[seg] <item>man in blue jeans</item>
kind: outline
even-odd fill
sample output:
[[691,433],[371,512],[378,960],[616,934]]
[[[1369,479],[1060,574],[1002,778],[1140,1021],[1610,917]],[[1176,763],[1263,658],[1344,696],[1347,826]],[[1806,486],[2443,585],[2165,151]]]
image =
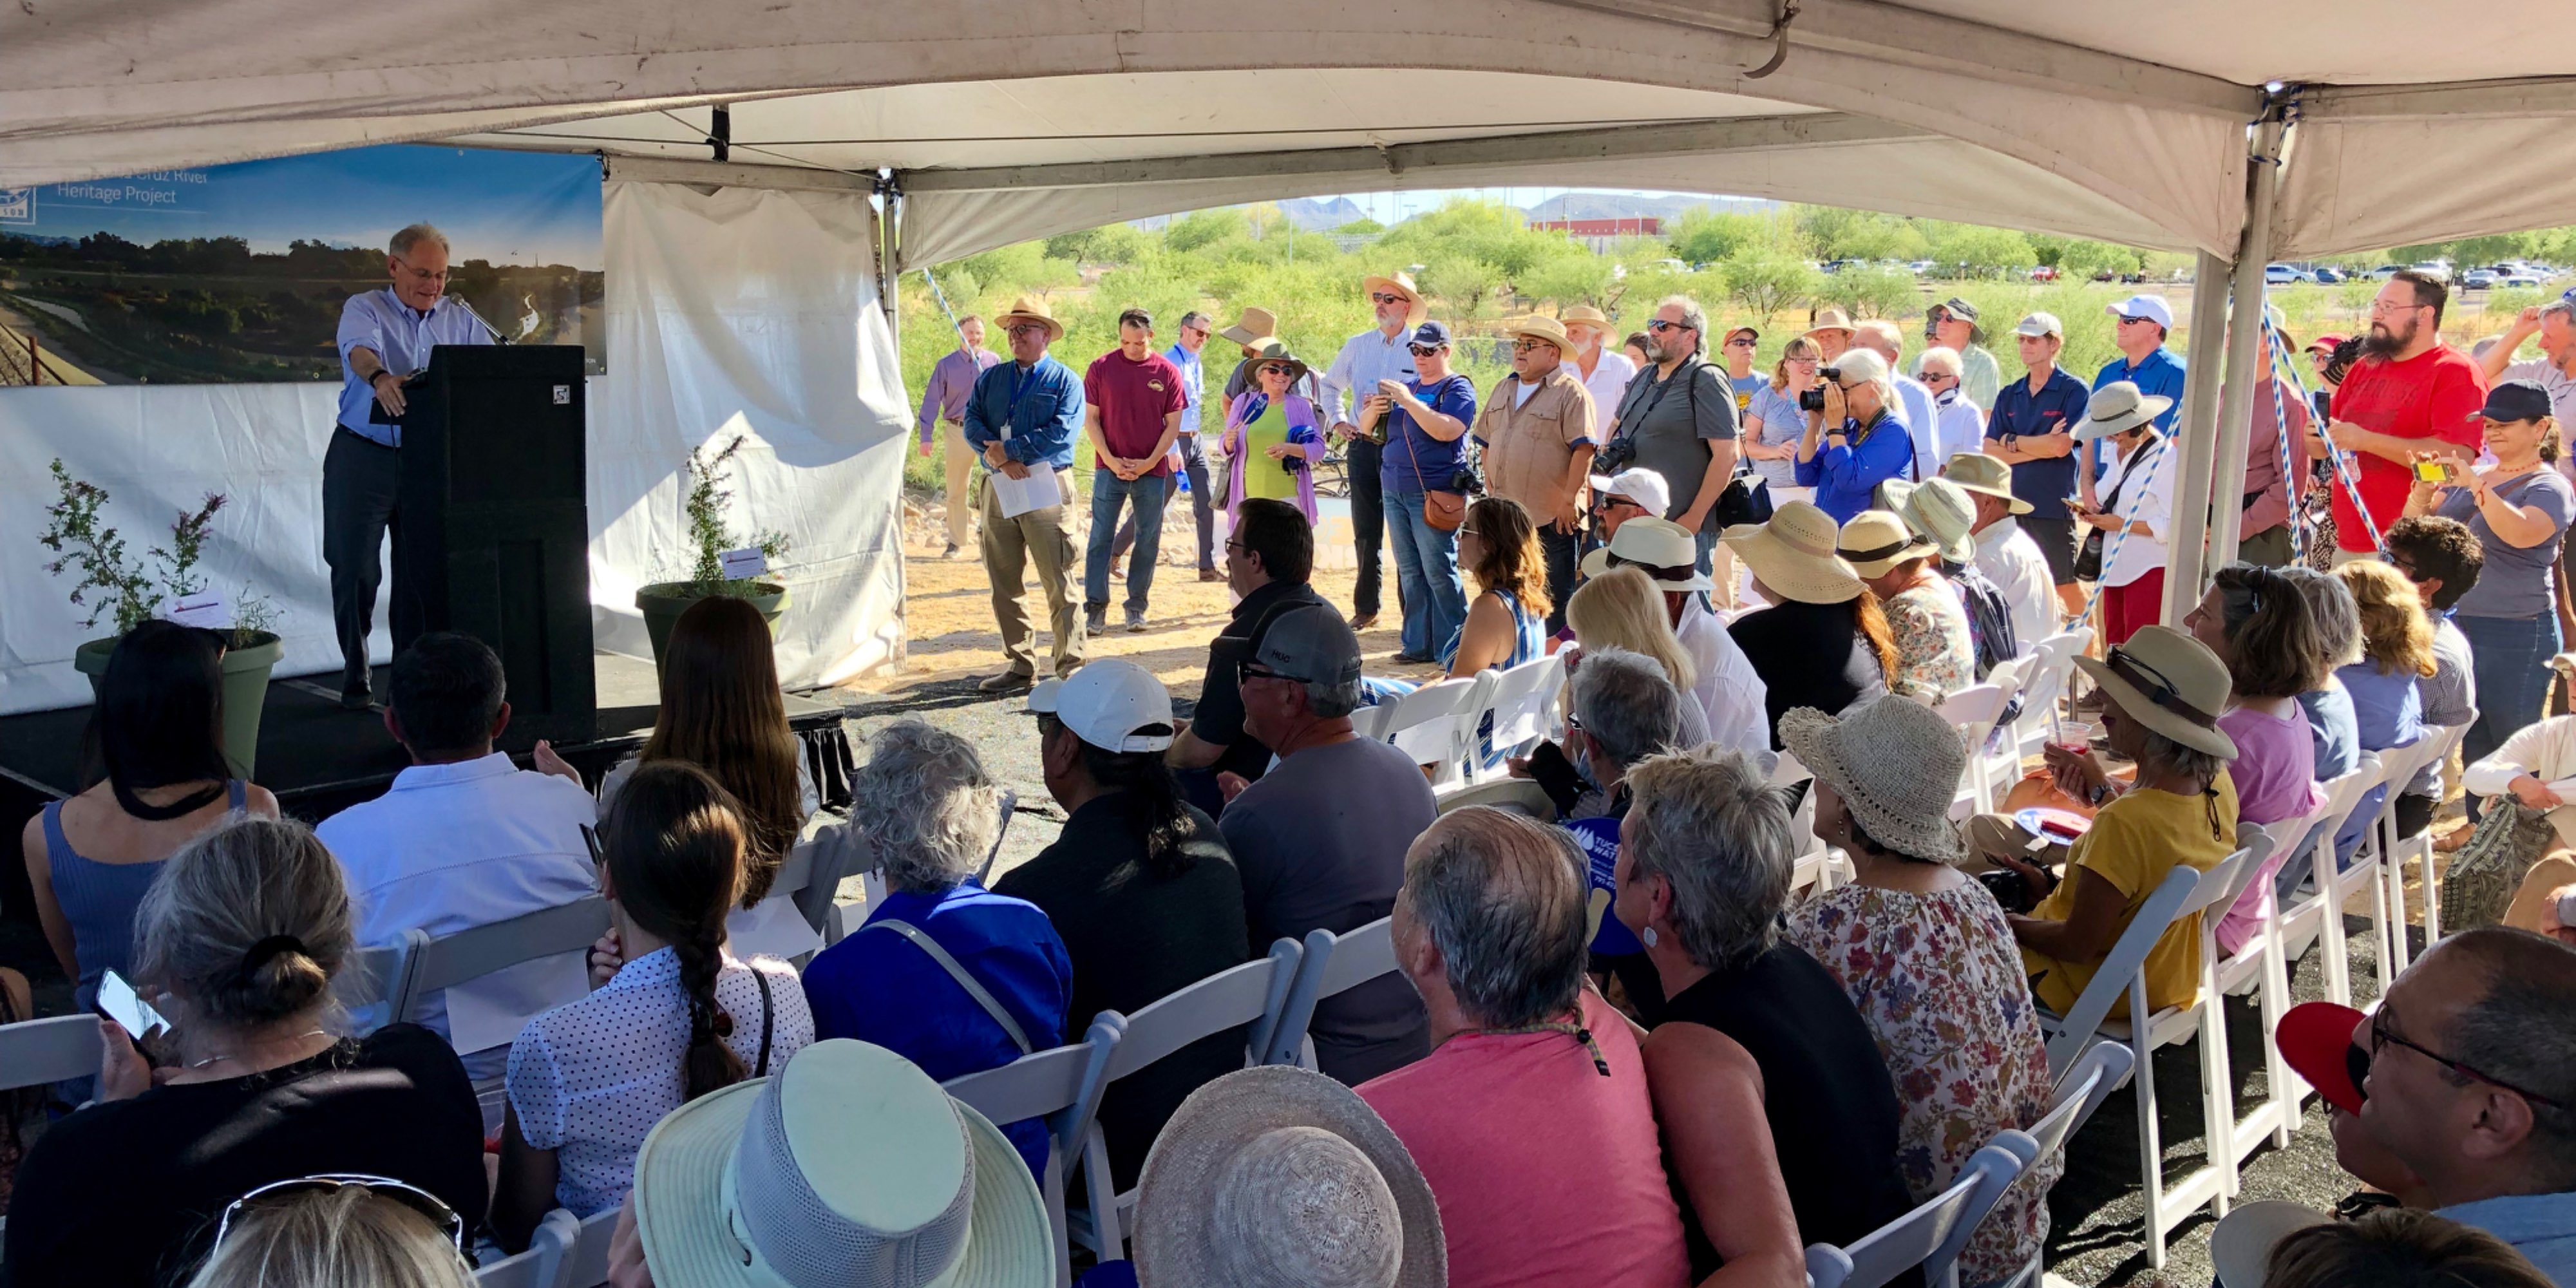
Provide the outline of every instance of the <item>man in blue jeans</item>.
[[1381,502],[1399,578],[1404,618],[1397,662],[1418,664],[1435,662],[1449,652],[1465,619],[1466,605],[1456,558],[1456,533],[1431,527],[1424,515],[1426,492],[1457,492],[1452,480],[1467,460],[1464,438],[1477,413],[1477,397],[1471,381],[1448,370],[1452,336],[1444,323],[1425,320],[1414,332],[1408,346],[1416,374],[1412,381],[1385,379],[1365,395],[1356,413],[1363,433],[1383,417],[1387,424],[1386,444],[1381,454]]
[[1179,370],[1153,347],[1153,322],[1146,309],[1129,308],[1119,318],[1120,345],[1091,364],[1084,379],[1086,436],[1095,452],[1096,466],[1091,496],[1092,524],[1086,551],[1086,630],[1105,632],[1112,552],[1122,501],[1133,506],[1137,534],[1128,569],[1125,622],[1129,632],[1145,631],[1147,603],[1159,550],[1159,536],[1172,467],[1169,458],[1188,399]]

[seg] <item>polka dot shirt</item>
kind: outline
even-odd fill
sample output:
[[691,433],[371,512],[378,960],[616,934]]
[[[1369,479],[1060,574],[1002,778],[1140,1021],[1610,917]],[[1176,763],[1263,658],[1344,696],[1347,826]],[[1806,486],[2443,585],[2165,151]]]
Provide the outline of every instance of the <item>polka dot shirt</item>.
[[[510,1049],[506,1087],[523,1138],[533,1147],[558,1152],[557,1202],[582,1218],[616,1208],[631,1185],[636,1154],[650,1129],[683,1102],[682,1066],[689,1028],[676,951],[666,947],[624,965],[606,986],[530,1021]],[[727,1044],[753,1072],[760,1054],[762,998],[753,970],[768,978],[772,1009],[769,1067],[773,1073],[814,1038],[814,1024],[793,966],[765,957],[745,963],[727,955],[717,981],[717,1000],[735,1022]]]

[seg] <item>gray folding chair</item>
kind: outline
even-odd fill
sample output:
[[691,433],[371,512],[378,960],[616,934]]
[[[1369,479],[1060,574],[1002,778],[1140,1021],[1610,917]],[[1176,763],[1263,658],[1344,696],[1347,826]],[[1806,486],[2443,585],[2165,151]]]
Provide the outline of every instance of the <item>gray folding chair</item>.
[[1907,1270],[1921,1265],[1926,1288],[1957,1288],[1955,1260],[1961,1248],[2019,1174],[2023,1163],[2015,1151],[1997,1143],[1980,1149],[1959,1172],[1950,1187],[1913,1210],[1846,1248],[1822,1243],[1808,1245],[1804,1258],[1813,1288],[1879,1288]]
[[1310,1069],[1316,1068],[1308,1029],[1318,1002],[1397,970],[1389,918],[1381,918],[1342,934],[1319,928],[1305,936],[1304,949],[1275,1037],[1259,1062],[1266,1064],[1295,1064]]
[[[1161,999],[1128,1016],[1105,1010],[1097,1019],[1115,1019],[1124,1027],[1102,1086],[1126,1078],[1193,1043],[1235,1028],[1247,1028],[1246,1065],[1260,1064],[1259,1055],[1286,1036],[1283,1021],[1289,991],[1304,949],[1295,940],[1277,939],[1265,958],[1226,970]],[[1106,1260],[1125,1256],[1123,1231],[1135,1204],[1135,1190],[1117,1194],[1113,1204],[1104,1208],[1096,1199],[1091,1212],[1069,1214],[1070,1237]],[[1084,1167],[1090,1189],[1107,1190],[1113,1174],[1103,1138],[1095,1131],[1084,1143]],[[1096,1112],[1096,1100],[1085,1112]]]
[[[569,1210],[557,1208],[545,1213],[526,1250],[481,1267],[475,1275],[478,1288],[567,1288],[571,1266],[571,1254],[581,1232],[581,1223]],[[616,1214],[613,1210],[604,1215],[613,1223]]]
[[576,1235],[565,1259],[565,1267],[560,1276],[560,1288],[600,1288],[607,1283],[609,1250],[619,1212],[612,1208],[580,1221]]
[[427,995],[527,962],[589,948],[611,926],[608,901],[595,895],[511,919],[437,937],[417,928],[409,933],[401,991],[395,996],[390,1014],[391,1021],[413,1021]]
[[405,990],[404,975],[411,962],[408,940],[396,943],[370,946],[353,951],[332,983],[333,1001],[342,1013],[346,1031],[354,1036],[364,1036],[392,1021],[394,1006]]
[[[972,1106],[998,1125],[1041,1117],[1048,1122],[1051,1146],[1041,1183],[1056,1247],[1056,1283],[1062,1288],[1071,1283],[1070,1235],[1066,1208],[1067,1159],[1079,1160],[1097,1129],[1091,1118],[1108,1079],[1110,1062],[1123,1033],[1123,1025],[1105,1017],[1094,1022],[1084,1042],[1032,1054],[1005,1065],[951,1080],[943,1086],[953,1098]],[[1108,1228],[1109,1177],[1102,1172],[1087,1189],[1095,1210],[1092,1217],[1098,1228]]]
[[[2094,1044],[2057,1082],[2049,1110],[2025,1132],[2004,1132],[1993,1143],[2015,1153],[2026,1176],[2041,1160],[2056,1157],[2070,1138],[2131,1073],[2136,1055],[2124,1044],[2106,1041]],[[2042,1281],[2044,1249],[2006,1283],[2003,1288],[2033,1288]]]
[[98,1075],[102,1057],[101,1018],[88,1013],[0,1024],[0,1092]]

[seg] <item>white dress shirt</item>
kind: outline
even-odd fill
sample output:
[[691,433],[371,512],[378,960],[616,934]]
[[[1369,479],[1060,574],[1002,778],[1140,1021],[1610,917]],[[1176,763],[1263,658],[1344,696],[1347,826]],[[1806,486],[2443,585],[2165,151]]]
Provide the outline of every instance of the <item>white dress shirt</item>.
[[[435,935],[453,933],[561,905],[597,893],[596,871],[580,828],[595,821],[595,803],[586,791],[563,778],[515,768],[506,754],[497,752],[473,761],[406,767],[383,796],[342,811],[321,823],[316,833],[344,868],[360,947],[394,943],[416,927]],[[424,999],[420,1021],[447,1037],[447,1000],[442,992]],[[549,963],[531,962],[476,983],[507,987],[502,977]],[[530,1014],[557,999],[528,998]],[[549,973],[530,970],[530,988]]]
[[2025,655],[2041,640],[2060,632],[2060,602],[2055,593],[2053,575],[2037,543],[2018,527],[2017,519],[2008,515],[1975,534],[1974,565],[1998,588],[2007,603],[2017,643]]
[[2111,504],[2125,529],[2132,524],[2144,524],[2148,533],[2104,529],[2104,566],[2101,581],[2104,586],[2124,587],[2165,566],[2169,559],[2166,538],[2170,530],[2173,480],[2179,471],[2167,458],[2177,454],[2170,440],[2147,440],[2119,461],[2110,477],[2098,486],[2097,495],[2108,498],[2116,488],[2117,500]]
[[1377,393],[1380,380],[1391,379],[1410,384],[1417,376],[1409,347],[1415,328],[1405,327],[1391,340],[1382,330],[1370,329],[1348,339],[1321,377],[1318,410],[1332,422],[1320,427],[1329,432],[1332,423],[1356,423],[1360,402]]
[[1683,648],[1691,654],[1697,674],[1692,693],[1702,707],[1711,740],[1725,746],[1751,753],[1767,765],[1775,762],[1766,703],[1766,686],[1721,622],[1713,613],[1695,603],[1685,609],[1676,634]]
[[1940,465],[1947,459],[1940,449],[1938,416],[1931,391],[1917,380],[1898,372],[1891,372],[1889,379],[1896,389],[1914,451],[1913,469],[1907,478],[1917,482],[1938,476]]
[[[1637,369],[1632,360],[1605,340],[1599,359],[1591,374],[1582,380],[1596,408],[1595,440],[1606,443],[1611,422]],[[1580,374],[1580,366],[1577,362],[1574,369]]]

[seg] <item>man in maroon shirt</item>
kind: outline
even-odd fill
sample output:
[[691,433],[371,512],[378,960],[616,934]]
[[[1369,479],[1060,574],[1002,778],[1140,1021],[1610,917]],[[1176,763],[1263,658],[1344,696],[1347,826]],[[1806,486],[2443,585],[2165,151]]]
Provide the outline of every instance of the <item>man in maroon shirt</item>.
[[[2377,554],[2373,531],[2383,534],[2400,517],[2412,482],[2412,466],[2418,453],[2446,456],[2467,464],[2479,450],[2482,432],[2473,417],[2483,404],[2486,383],[2472,358],[2439,340],[2439,329],[2448,291],[2443,281],[2412,269],[2395,273],[2374,298],[2363,353],[2334,393],[2325,435],[2351,459],[2370,522],[2365,524],[2350,491],[2339,478],[2332,485],[2333,514],[2337,529],[2336,565]],[[2324,458],[2326,444],[2310,436],[2310,456]]]
[[1090,364],[1084,382],[1086,436],[1095,452],[1096,466],[1092,489],[1092,531],[1086,550],[1086,613],[1089,632],[1105,632],[1110,566],[1122,501],[1133,506],[1136,535],[1128,569],[1125,621],[1131,633],[1145,630],[1147,602],[1159,549],[1159,535],[1171,467],[1168,459],[1187,399],[1179,370],[1155,349],[1152,317],[1144,308],[1129,308],[1119,318],[1120,345]]

